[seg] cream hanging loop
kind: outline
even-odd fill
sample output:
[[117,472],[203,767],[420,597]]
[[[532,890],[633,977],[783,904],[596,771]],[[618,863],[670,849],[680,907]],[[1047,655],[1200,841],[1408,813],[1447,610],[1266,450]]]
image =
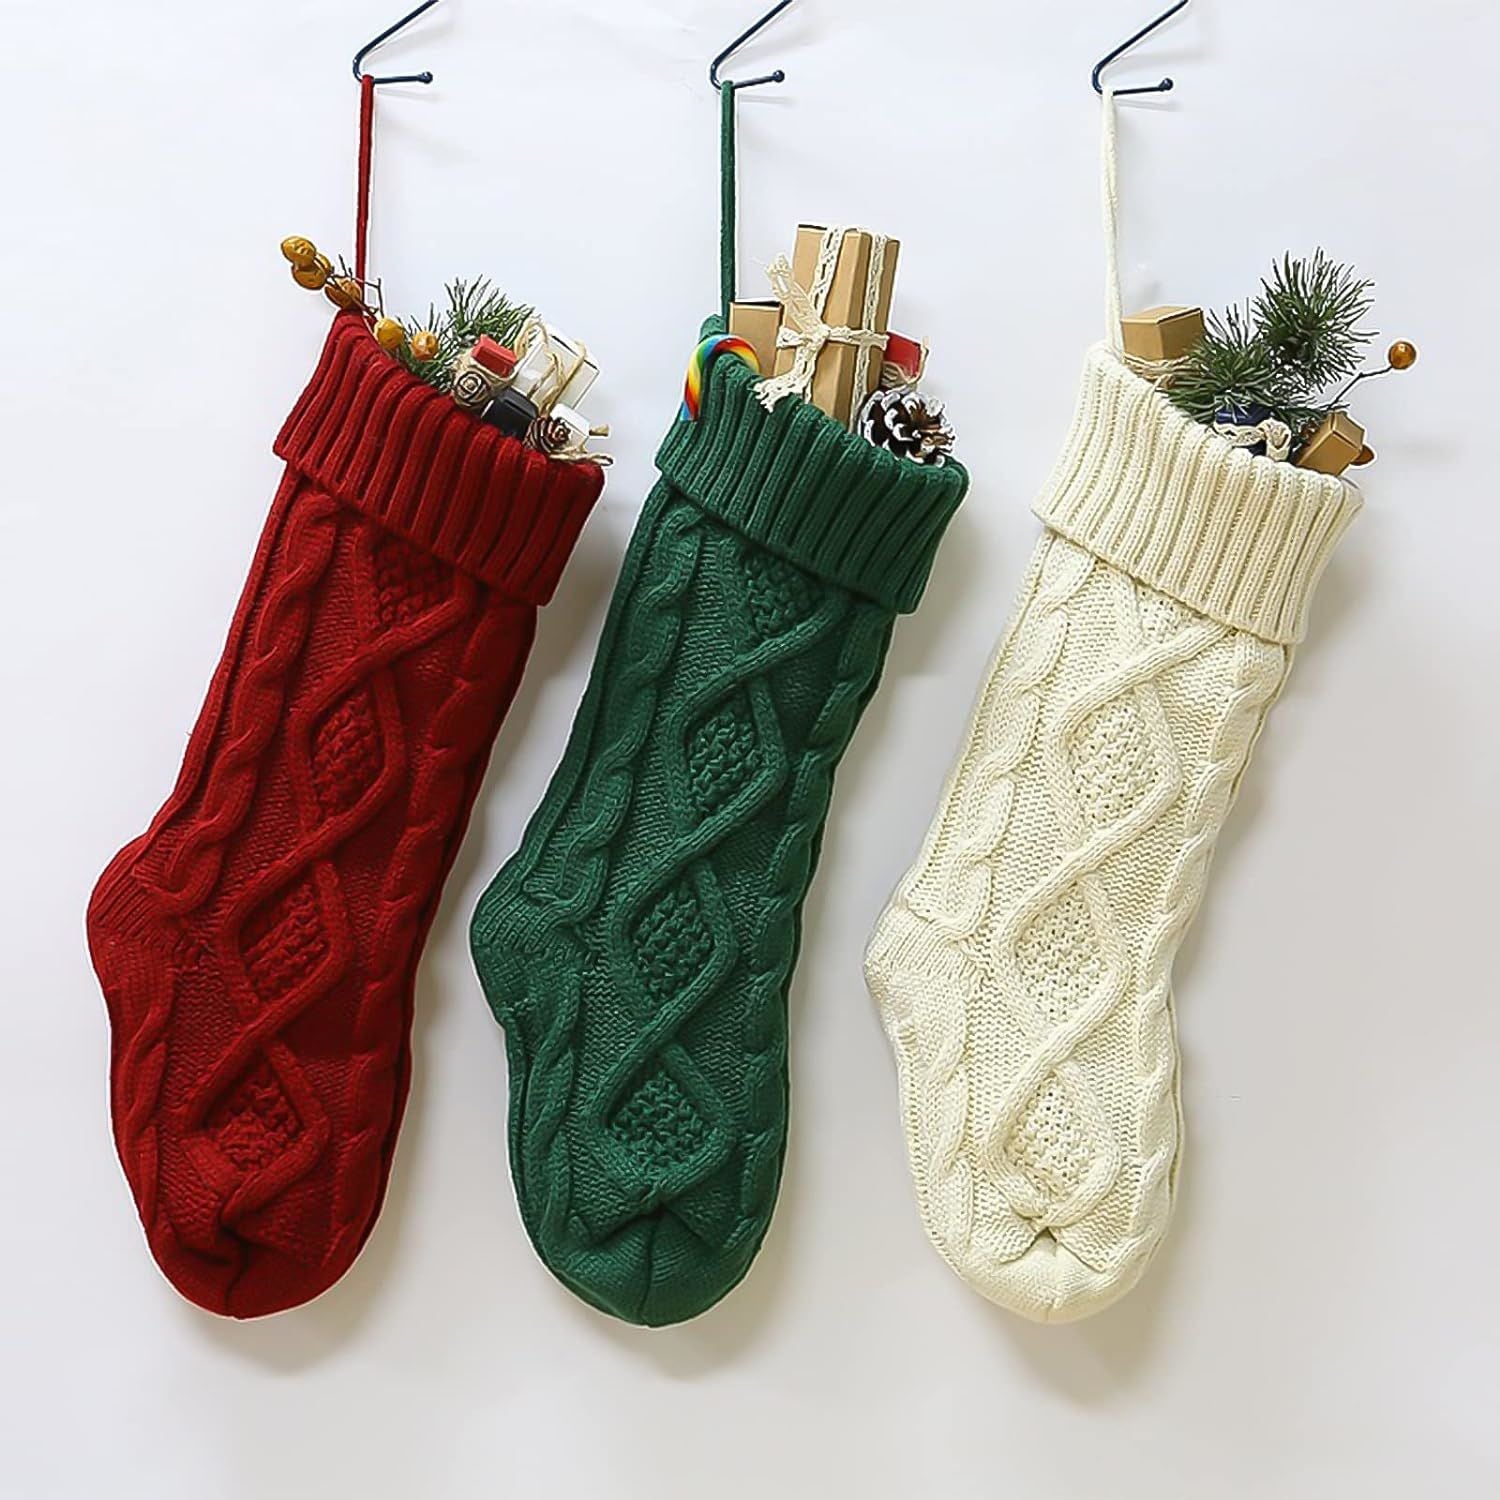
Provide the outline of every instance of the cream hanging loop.
[[1105,89],[1102,98],[1102,206],[1104,226],[1106,273],[1106,329],[1111,348],[1123,355],[1123,308],[1119,256],[1119,212],[1117,146],[1117,105],[1114,91]]
[[1102,84],[1103,71],[1186,7],[1190,0],[1178,1],[1098,61],[1091,72],[1092,87],[1101,97],[1102,121],[1102,187],[1106,266],[1106,309],[1108,342],[1117,353],[1123,354],[1122,318],[1123,314],[1119,264],[1119,209],[1117,147],[1117,101],[1119,97],[1170,92],[1176,85],[1170,75],[1154,85],[1135,86],[1117,90]]

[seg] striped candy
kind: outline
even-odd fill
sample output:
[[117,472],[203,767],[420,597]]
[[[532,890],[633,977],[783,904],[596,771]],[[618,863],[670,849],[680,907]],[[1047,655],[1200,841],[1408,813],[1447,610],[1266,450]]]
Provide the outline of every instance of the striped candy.
[[729,354],[741,359],[757,374],[761,373],[759,360],[753,347],[744,339],[731,335],[710,336],[702,341],[695,351],[688,369],[683,402],[679,415],[681,421],[696,421],[699,415],[710,364],[721,354]]

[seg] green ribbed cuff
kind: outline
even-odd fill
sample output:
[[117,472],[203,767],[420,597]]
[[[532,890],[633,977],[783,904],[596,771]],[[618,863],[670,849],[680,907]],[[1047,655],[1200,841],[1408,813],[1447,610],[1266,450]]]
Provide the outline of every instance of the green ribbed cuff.
[[[721,358],[711,364],[698,421],[675,423],[656,459],[663,477],[695,504],[766,548],[813,573],[902,613],[914,610],[920,600],[942,535],[968,489],[968,472],[953,460],[938,469],[897,457],[848,432],[805,400],[786,398],[770,413],[754,398],[759,377],[739,359]],[[722,322],[713,318],[704,327],[704,337],[724,331]]]

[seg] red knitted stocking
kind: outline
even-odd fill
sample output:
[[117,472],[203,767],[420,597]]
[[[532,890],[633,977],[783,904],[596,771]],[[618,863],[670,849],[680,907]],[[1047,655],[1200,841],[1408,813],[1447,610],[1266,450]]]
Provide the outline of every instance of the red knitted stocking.
[[603,479],[597,466],[552,462],[465,414],[382,352],[357,316],[337,319],[316,373],[276,442],[287,467],[174,792],[146,834],[121,851],[98,882],[87,931],[112,1022],[112,1103],[115,1139],[156,1260],[181,1293],[212,1311],[245,1317],[292,1307],[330,1286],[355,1258],[380,1207],[409,1079],[414,968],[492,745],[529,653],[537,607],[549,598]]

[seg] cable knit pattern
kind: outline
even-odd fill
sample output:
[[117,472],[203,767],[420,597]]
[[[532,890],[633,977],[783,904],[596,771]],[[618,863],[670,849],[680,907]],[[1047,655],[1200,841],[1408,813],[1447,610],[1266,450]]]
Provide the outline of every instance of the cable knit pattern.
[[1201,895],[1212,850],[1267,710],[1279,691],[1327,553],[1360,505],[1353,486],[1236,452],[1183,417],[1104,349],[1090,354],[1072,435],[1038,511],[1048,521],[1012,624],[998,651],[920,858],[901,884],[872,938],[865,969],[897,1057],[908,1147],[924,1223],[936,1246],[958,1273],[989,1298],[1037,1320],[1068,1320],[1102,1308],[1133,1286],[1166,1230],[1180,1138],[1170,967]]
[[771,1220],[787,1136],[787,993],[836,766],[877,683],[896,611],[915,606],[942,531],[967,486],[962,469],[926,470],[856,441],[802,402],[767,413],[753,399],[754,376],[735,361],[712,366],[699,422],[674,427],[659,458],[663,477],[646,504],[622,570],[588,689],[561,766],[517,853],[482,898],[471,929],[476,963],[506,1037],[511,1070],[511,1161],[519,1205],[539,1254],[562,1281],[595,1306],[629,1320],[658,1325],[691,1317],[721,1298],[746,1272]]
[[547,597],[603,478],[594,465],[550,465],[466,416],[383,354],[357,318],[337,319],[317,371],[277,442],[288,467],[175,791],[146,834],[121,851],[99,882],[89,909],[89,941],[113,1022],[112,1096],[116,1141],[156,1258],[180,1292],[213,1311],[248,1317],[289,1307],[327,1288],[355,1257],[378,1213],[406,1092],[414,969],[494,738],[529,652],[537,603]]

